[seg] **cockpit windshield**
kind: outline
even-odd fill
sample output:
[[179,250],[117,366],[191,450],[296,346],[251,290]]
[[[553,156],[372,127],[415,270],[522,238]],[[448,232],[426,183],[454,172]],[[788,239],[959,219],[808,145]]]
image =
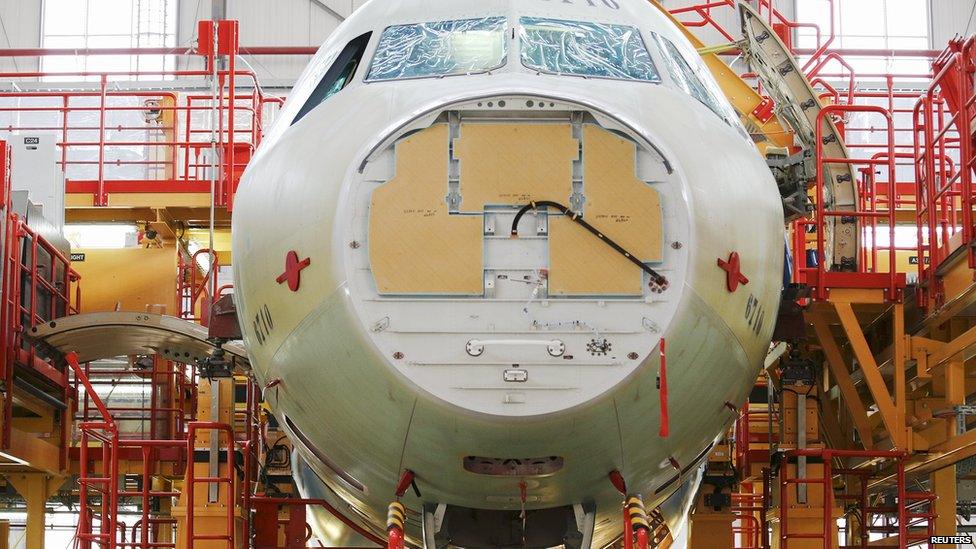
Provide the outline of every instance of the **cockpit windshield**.
[[692,50],[683,52],[681,47],[670,40],[656,33],[652,33],[653,38],[657,43],[666,69],[672,80],[680,89],[706,106],[731,126],[737,129],[748,138],[748,134],[743,127],[736,112],[725,98],[725,94],[712,77],[708,69],[701,60],[701,56]]
[[545,73],[642,81],[660,83],[660,77],[637,28],[629,26],[529,17],[520,18],[521,58],[523,66]]
[[391,26],[385,29],[380,38],[366,81],[381,81],[448,76],[487,72],[503,66],[507,57],[506,18],[501,16],[476,19],[469,19]]

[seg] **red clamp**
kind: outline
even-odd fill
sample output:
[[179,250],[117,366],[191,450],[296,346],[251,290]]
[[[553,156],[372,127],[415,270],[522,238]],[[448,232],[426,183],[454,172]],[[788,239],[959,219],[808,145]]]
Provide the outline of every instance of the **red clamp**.
[[760,123],[764,124],[768,122],[773,116],[775,106],[775,102],[769,97],[764,97],[752,112],[752,114]]
[[627,488],[626,483],[621,473],[617,470],[612,470],[608,475],[608,477],[615,489],[623,495],[627,495]]
[[291,250],[286,256],[285,272],[278,276],[276,280],[278,284],[288,283],[289,288],[292,292],[296,292],[300,289],[301,271],[310,266],[310,257],[300,261],[297,251]]
[[665,339],[661,338],[659,346],[660,356],[660,370],[658,383],[660,406],[660,420],[659,437],[664,438],[669,438],[669,419],[668,396],[667,367],[666,358]]
[[727,273],[727,288],[730,293],[734,293],[738,289],[739,285],[748,285],[749,279],[742,274],[740,258],[738,252],[732,252],[727,261],[719,258],[717,262],[718,266]]
[[415,479],[415,473],[407,468],[403,473],[397,485],[395,492],[396,496],[399,498],[404,496],[407,490],[413,483]]

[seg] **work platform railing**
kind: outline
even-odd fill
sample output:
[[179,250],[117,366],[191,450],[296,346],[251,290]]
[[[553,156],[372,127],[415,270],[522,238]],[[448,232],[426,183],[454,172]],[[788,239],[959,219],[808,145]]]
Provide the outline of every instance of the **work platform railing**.
[[[152,193],[214,193],[217,207],[232,208],[234,194],[241,175],[264,132],[282,104],[283,98],[265,95],[254,72],[237,67],[238,38],[236,21],[219,21],[220,40],[216,50],[205,38],[214,35],[214,22],[201,22],[201,41],[196,51],[206,59],[206,70],[79,72],[61,71],[1,72],[0,80],[19,90],[21,84],[54,79],[60,81],[96,81],[97,89],[33,91],[0,91],[0,131],[23,135],[54,134],[59,148],[59,163],[66,175],[66,190],[69,195],[90,196],[90,204],[78,197],[74,205],[109,206],[111,194]],[[181,80],[186,84],[197,82],[202,91],[187,93],[152,90],[120,90],[114,83],[120,80],[147,80]],[[226,68],[215,68],[219,59],[226,60]]]
[[78,400],[78,410],[74,418],[79,421],[92,421],[98,411],[94,404],[97,397],[116,421],[121,440],[170,440],[186,437],[187,424],[196,420],[198,375],[196,366],[179,363],[162,359],[157,356],[148,355],[140,357],[122,357],[116,360],[82,364],[85,376],[97,393],[91,395],[78,376],[72,376],[73,388]]
[[[80,276],[71,266],[70,260],[60,248],[29,224],[21,214],[14,211],[10,178],[10,154],[6,142],[0,141],[0,228],[3,240],[0,282],[0,377],[3,381],[1,446],[5,451],[11,447],[15,396],[20,393],[63,412],[67,410],[71,401],[71,390],[67,371],[51,364],[44,353],[25,341],[24,334],[35,325],[78,313],[81,301]],[[58,425],[60,440],[58,461],[62,468],[67,466],[66,442],[69,438],[70,422],[62,415]]]
[[914,163],[917,184],[919,283],[921,302],[927,307],[938,308],[946,303],[942,279],[956,262],[964,260],[965,269],[976,270],[976,228],[974,218],[976,199],[973,171],[976,167],[973,117],[976,110],[976,88],[973,81],[973,73],[976,68],[976,40],[970,38],[966,40],[954,40],[934,64],[936,75],[925,93],[917,102],[914,113],[915,133]]
[[[828,105],[821,110],[816,123],[816,177],[813,196],[815,210],[813,219],[797,221],[794,227],[795,272],[794,280],[809,287],[815,300],[828,300],[831,288],[882,289],[888,301],[899,301],[906,284],[906,275],[897,271],[896,250],[894,246],[899,202],[897,193],[889,193],[885,200],[878,199],[876,170],[881,170],[886,182],[896,182],[896,152],[894,123],[891,112],[882,107],[867,105]],[[824,153],[825,140],[824,127],[828,118],[851,113],[869,113],[883,118],[886,138],[886,151],[869,158],[826,157]],[[826,209],[829,166],[854,165],[860,175],[857,185],[859,192],[855,209]],[[856,272],[845,272],[828,264],[832,255],[827,230],[843,231],[845,226],[859,228],[861,247]],[[888,232],[887,265],[882,268],[878,262],[878,229]],[[807,241],[808,228],[814,230],[815,238],[811,247]],[[832,218],[840,223],[831,223]]]
[[[80,438],[74,453],[79,464],[79,496],[81,517],[76,534],[78,549],[143,549],[206,546],[233,549],[305,548],[312,535],[307,522],[308,509],[319,508],[332,515],[351,531],[383,548],[387,543],[384,538],[362,527],[325,500],[268,495],[259,453],[268,443],[260,416],[261,390],[252,380],[243,377],[236,382],[244,388],[230,393],[244,395],[244,401],[236,403],[230,424],[187,418],[182,431],[162,439],[132,437],[123,431],[118,412],[101,399],[96,384],[87,377],[92,368],[80,363],[72,352],[64,357],[80,389],[86,396],[85,415],[79,423]],[[122,515],[139,517],[131,528],[121,522]],[[208,453],[219,452],[216,470]],[[216,447],[207,432],[218,431]],[[166,511],[178,501],[181,511]],[[217,486],[216,496],[207,487]],[[182,489],[171,487],[180,482]]]
[[[782,452],[781,457],[784,462],[800,457],[815,458],[824,468],[818,477],[792,475],[784,464],[779,470],[779,549],[789,549],[792,540],[823,540],[823,549],[851,549],[873,547],[910,547],[928,543],[929,538],[934,535],[934,513],[931,508],[937,495],[926,491],[911,491],[907,490],[906,469],[907,453],[897,451],[823,449],[796,449]],[[795,533],[789,526],[794,507],[790,502],[791,492],[802,486],[818,487],[824,495],[822,531]],[[886,462],[895,471],[894,498],[893,504],[879,505],[872,503],[868,496],[868,487],[872,479],[879,476],[871,465],[864,468],[834,465],[835,461],[845,461],[858,460],[870,463]],[[836,539],[837,517],[835,511],[837,501],[850,502],[860,517],[858,540],[855,544],[845,544]],[[835,477],[857,478],[857,493],[845,492],[835,494]],[[870,516],[886,517],[884,525],[873,525]],[[871,533],[888,534],[883,540],[871,539]]]
[[[0,92],[0,115],[9,115],[0,130],[20,135],[52,134],[57,136],[61,165],[67,177],[66,192],[70,195],[90,195],[92,206],[109,206],[109,195],[116,193],[210,193],[211,179],[215,179],[217,206],[229,206],[241,174],[265,129],[265,118],[273,114],[282,99],[264,97],[252,72],[246,71],[219,71],[220,88],[233,87],[230,82],[244,80],[253,90],[246,94],[221,93],[215,103],[211,95],[145,91],[117,91],[110,89],[110,78],[147,76],[143,73],[0,73],[0,80],[34,79],[52,76],[83,79],[94,76],[99,79],[99,91],[49,92]],[[208,71],[175,71],[163,74],[159,78],[206,78]],[[211,114],[214,109],[220,112],[217,127],[212,129]],[[211,143],[211,130],[216,134],[216,143]]]
[[[792,31],[799,29],[809,29],[815,34],[816,46],[811,55],[810,64],[819,59],[828,49],[835,40],[834,11],[834,0],[827,0],[830,16],[829,31],[824,33],[818,24],[794,21],[788,18],[777,8],[772,0],[752,0],[748,3],[753,6],[759,15],[766,17],[770,25],[787,44],[792,45]],[[719,18],[732,16],[737,21],[737,5],[736,0],[712,0],[697,4],[688,5],[669,10],[686,28],[710,30],[715,32],[730,43],[736,41],[740,32],[730,30],[720,23]]]
[[[808,152],[815,157],[817,176],[811,183],[810,199],[815,211],[794,225],[791,244],[794,260],[794,281],[811,286],[811,299],[825,301],[833,287],[855,290],[881,290],[888,301],[900,301],[908,280],[904,268],[899,271],[907,253],[916,249],[915,242],[905,244],[900,227],[912,222],[905,214],[913,208],[916,198],[915,183],[912,177],[912,106],[920,92],[904,86],[906,79],[920,87],[931,78],[927,73],[859,73],[852,58],[864,54],[887,57],[930,57],[931,51],[858,50],[835,48],[838,37],[838,7],[833,0],[826,2],[827,17],[823,25],[791,20],[769,0],[750,0],[749,4],[765,19],[791,52],[802,59],[801,72],[817,91],[824,108],[814,126],[820,132],[816,137],[816,149]],[[725,27],[726,23],[738,26],[738,3],[730,0],[712,0],[668,10],[689,29],[708,32],[730,43],[725,46],[706,47],[704,51],[727,55],[738,55],[739,28]],[[833,184],[829,171],[841,169],[843,163],[858,176],[853,205],[835,208],[830,201]],[[824,125],[826,121],[832,122],[845,140],[851,158],[825,158]],[[835,265],[832,247],[833,235],[853,230],[859,247],[851,252],[850,265]],[[763,86],[754,73],[739,74],[763,93]],[[796,35],[804,32],[805,48],[794,47]],[[771,112],[775,109],[772,100],[767,98]]]
[[219,271],[221,263],[219,252],[205,248],[191,253],[181,244],[177,244],[177,251],[177,316],[186,320],[197,322],[205,326],[209,325],[209,314],[211,305],[225,295],[232,292],[233,284],[220,284]]

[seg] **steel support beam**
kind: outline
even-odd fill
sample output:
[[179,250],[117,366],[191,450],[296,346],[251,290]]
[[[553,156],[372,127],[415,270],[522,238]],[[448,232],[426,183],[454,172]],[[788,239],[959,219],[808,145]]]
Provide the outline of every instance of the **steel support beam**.
[[[956,534],[957,473],[955,463],[931,474],[932,490],[939,496],[935,503],[935,534],[948,536]],[[963,362],[953,361],[946,366],[944,373],[944,383],[935,383],[943,386],[946,405],[950,407],[965,404],[965,370]],[[959,434],[956,420],[946,420],[946,426],[948,441]]]
[[46,501],[63,485],[64,477],[54,476],[43,473],[31,472],[29,473],[16,473],[8,474],[7,478],[10,483],[25,500],[27,509],[26,530],[26,549],[45,549],[45,531]]
[[907,450],[907,439],[904,419],[889,391],[875,359],[861,329],[860,325],[850,303],[838,302],[834,304],[843,327],[870,391],[895,449]]
[[965,361],[976,356],[976,327],[973,327],[955,337],[943,347],[941,351],[931,354],[927,357],[928,369],[932,370],[952,360]]
[[813,322],[814,328],[827,360],[828,366],[831,373],[836,381],[845,404],[850,414],[865,449],[871,449],[873,445],[873,436],[869,418],[848,370],[840,349],[825,319],[818,315]]

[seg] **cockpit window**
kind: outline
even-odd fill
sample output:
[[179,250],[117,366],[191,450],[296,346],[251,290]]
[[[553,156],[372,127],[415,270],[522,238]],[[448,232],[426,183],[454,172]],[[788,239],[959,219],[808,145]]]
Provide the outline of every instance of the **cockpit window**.
[[660,83],[660,77],[637,27],[542,18],[524,17],[520,19],[521,61],[526,67],[546,73],[643,81]]
[[381,81],[448,76],[487,72],[504,66],[507,54],[507,42],[505,38],[506,17],[489,17],[480,19],[470,19],[392,26],[385,29],[382,34],[366,80],[371,81]]
[[694,54],[693,60],[689,61],[676,44],[669,39],[653,33],[654,38],[660,50],[662,59],[671,78],[678,87],[705,105],[717,115],[734,127],[741,127],[738,117],[728,104],[720,98],[725,96],[708,73],[708,69],[700,62],[700,56]]
[[330,67],[292,121],[292,125],[299,121],[316,107],[341,91],[350,84],[360,65],[372,33],[366,33],[349,42],[337,56]]

